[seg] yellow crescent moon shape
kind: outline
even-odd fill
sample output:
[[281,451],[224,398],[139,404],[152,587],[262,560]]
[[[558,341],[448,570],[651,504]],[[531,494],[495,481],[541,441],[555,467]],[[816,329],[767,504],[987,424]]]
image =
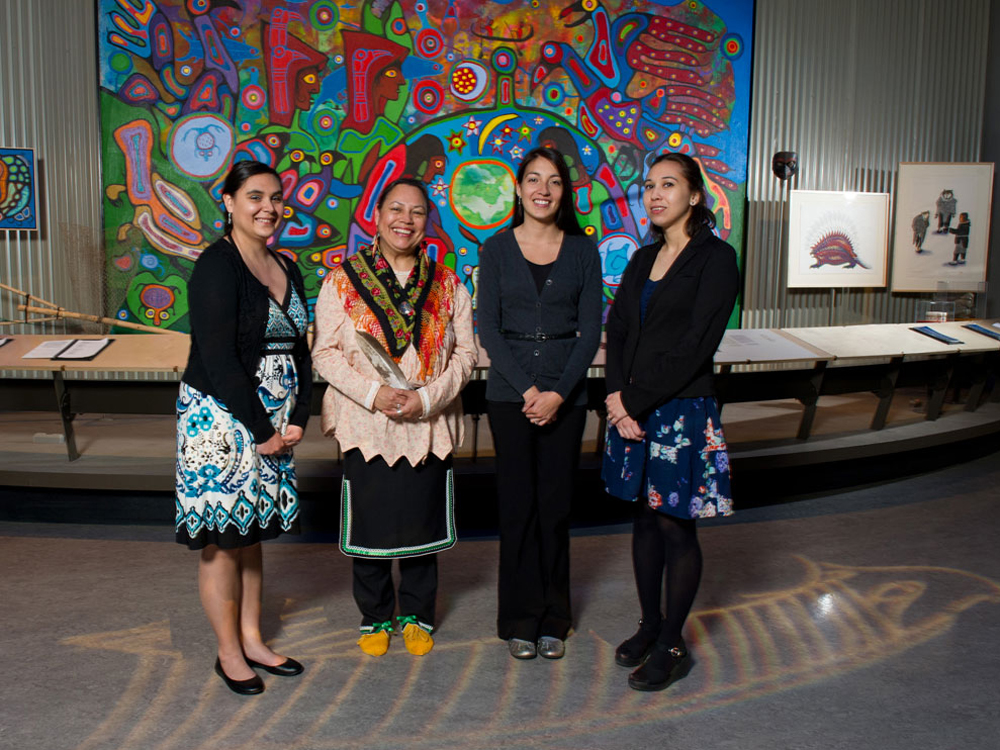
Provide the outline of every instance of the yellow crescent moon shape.
[[518,115],[512,114],[507,114],[495,118],[485,127],[479,138],[479,153],[482,154],[485,143],[488,137],[494,129],[503,123],[518,117]]

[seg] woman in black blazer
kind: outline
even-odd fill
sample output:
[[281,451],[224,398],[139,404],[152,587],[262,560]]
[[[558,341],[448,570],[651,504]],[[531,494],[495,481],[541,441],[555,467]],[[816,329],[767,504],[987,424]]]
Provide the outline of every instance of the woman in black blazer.
[[481,251],[477,309],[479,335],[491,361],[487,385],[488,414],[496,452],[499,503],[500,553],[497,631],[515,658],[562,658],[571,620],[569,589],[569,520],[573,483],[586,415],[585,376],[600,342],[602,303],[601,263],[595,244],[584,235],[575,216],[569,171],[562,153],[542,146],[527,153],[518,171],[514,215],[511,228],[488,239]]
[[[609,493],[624,500],[639,501],[633,527],[633,563],[641,610],[639,630],[616,649],[617,664],[637,668],[629,677],[629,686],[638,690],[661,690],[687,673],[691,661],[680,633],[695,598],[701,574],[702,560],[694,519],[732,514],[728,455],[713,389],[713,356],[723,335],[738,292],[739,276],[734,248],[713,235],[714,216],[707,206],[703,179],[698,164],[687,155],[668,153],[653,160],[644,183],[643,202],[657,241],[636,251],[624,273],[607,321],[607,384],[608,436],[602,474]],[[661,613],[661,588],[665,580],[665,614]]]

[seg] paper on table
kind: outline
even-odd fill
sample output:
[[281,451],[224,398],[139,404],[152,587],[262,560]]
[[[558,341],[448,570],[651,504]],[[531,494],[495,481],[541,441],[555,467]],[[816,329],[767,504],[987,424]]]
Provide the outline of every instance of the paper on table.
[[52,340],[43,342],[27,353],[22,355],[22,359],[50,359],[69,346],[74,342],[71,338],[66,340]]
[[3,337],[5,338],[0,338],[0,347],[1,347],[6,344],[12,340],[8,337]]
[[53,356],[54,359],[67,360],[67,359],[76,360],[92,359],[113,341],[107,337],[102,339],[85,339],[77,340],[64,350]]

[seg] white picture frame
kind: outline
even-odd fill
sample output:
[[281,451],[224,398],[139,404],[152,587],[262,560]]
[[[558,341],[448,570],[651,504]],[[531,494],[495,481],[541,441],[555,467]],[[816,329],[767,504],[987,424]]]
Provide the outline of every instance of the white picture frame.
[[[994,165],[990,163],[926,163],[904,162],[899,164],[896,195],[892,271],[892,292],[934,292],[943,285],[954,291],[977,291],[986,279]],[[963,213],[967,216],[967,246],[964,253],[959,250],[960,220]],[[918,244],[917,216],[925,216],[928,224]],[[947,221],[948,226],[941,232],[939,226]]]
[[789,238],[787,258],[787,284],[789,288],[845,288],[852,287],[875,288],[886,286],[889,215],[889,194],[837,191],[791,190],[789,202]]

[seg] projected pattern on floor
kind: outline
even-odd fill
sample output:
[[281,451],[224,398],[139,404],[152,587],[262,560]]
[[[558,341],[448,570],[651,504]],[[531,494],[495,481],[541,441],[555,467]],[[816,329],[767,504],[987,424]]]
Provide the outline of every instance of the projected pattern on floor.
[[[854,567],[794,557],[788,560],[789,569],[801,569],[801,583],[785,589],[745,595],[725,607],[697,610],[689,621],[687,635],[696,662],[691,674],[664,693],[640,694],[625,687],[626,671],[613,663],[614,645],[584,628],[569,639],[565,660],[520,662],[504,657],[499,669],[491,656],[506,650],[494,637],[461,642],[453,631],[442,634],[433,652],[423,659],[410,656],[396,638],[388,655],[377,661],[360,653],[355,644],[356,630],[332,630],[322,609],[299,609],[289,601],[276,645],[306,662],[306,674],[295,680],[268,677],[265,695],[248,700],[231,695],[205,664],[189,661],[172,644],[169,622],[158,622],[123,631],[78,636],[63,640],[66,647],[117,651],[136,655],[135,670],[122,698],[80,748],[109,747],[108,739],[129,733],[121,748],[230,747],[328,749],[367,747],[426,748],[517,747],[520,739],[533,746],[547,736],[573,747],[573,736],[599,744],[602,732],[700,711],[814,683],[849,670],[866,668],[924,644],[954,627],[961,613],[979,604],[1000,604],[1000,582],[957,569],[926,566]],[[173,701],[190,707],[186,720],[165,736],[155,734],[161,715]],[[409,666],[402,681],[386,670],[385,660],[404,660]],[[299,702],[304,695],[328,695],[322,711]],[[365,734],[346,735],[339,719],[350,715],[350,726],[367,726]],[[570,684],[590,686],[586,691],[567,692]],[[526,701],[541,689],[546,699]]]

